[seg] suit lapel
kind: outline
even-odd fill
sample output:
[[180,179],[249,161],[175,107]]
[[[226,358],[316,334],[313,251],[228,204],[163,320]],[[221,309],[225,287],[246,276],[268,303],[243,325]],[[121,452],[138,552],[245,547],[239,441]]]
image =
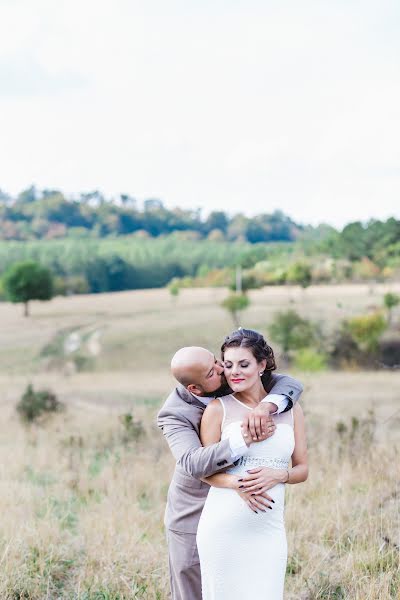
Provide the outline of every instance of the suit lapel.
[[184,386],[180,385],[178,385],[176,389],[178,396],[184,401],[188,404],[189,404],[202,408],[203,410],[205,409],[205,405],[197,398],[190,393]]

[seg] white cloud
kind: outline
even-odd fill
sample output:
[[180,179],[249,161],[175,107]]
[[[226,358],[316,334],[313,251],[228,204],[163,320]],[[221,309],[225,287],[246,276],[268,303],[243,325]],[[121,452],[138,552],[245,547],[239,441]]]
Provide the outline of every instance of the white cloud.
[[15,73],[0,103],[0,129],[5,143],[0,144],[1,187],[14,193],[34,181],[39,187],[58,187],[70,193],[99,188],[110,194],[126,191],[140,198],[158,196],[171,205],[253,213],[280,208],[302,222],[328,221],[337,224],[360,218],[399,216],[400,168],[400,119],[397,113],[400,99],[400,43],[394,22],[399,19],[400,10],[395,2],[294,2],[283,3],[250,1],[185,2],[83,1],[18,0],[0,3],[0,71]]

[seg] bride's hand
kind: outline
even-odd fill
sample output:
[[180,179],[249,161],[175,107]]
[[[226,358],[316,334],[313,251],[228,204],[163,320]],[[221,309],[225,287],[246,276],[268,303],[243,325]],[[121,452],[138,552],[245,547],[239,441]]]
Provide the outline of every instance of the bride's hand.
[[245,493],[245,492],[238,490],[238,494],[242,499],[249,507],[252,511],[256,513],[260,512],[266,512],[266,509],[272,509],[271,502],[275,502],[266,494],[254,495],[253,496]]
[[256,493],[257,494],[264,493],[279,483],[284,483],[287,479],[287,473],[286,469],[274,469],[266,467],[261,468],[257,468],[247,471],[248,474],[242,478],[240,490],[248,494]]

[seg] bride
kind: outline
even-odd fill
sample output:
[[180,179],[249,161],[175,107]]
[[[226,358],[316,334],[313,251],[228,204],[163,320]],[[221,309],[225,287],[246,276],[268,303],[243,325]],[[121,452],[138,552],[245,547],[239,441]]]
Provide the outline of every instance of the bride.
[[[291,410],[274,416],[276,431],[270,438],[252,445],[249,439],[247,453],[224,473],[218,473],[203,480],[212,485],[200,519],[197,535],[197,543],[200,559],[203,600],[244,600],[252,598],[271,600],[282,600],[287,558],[287,546],[284,522],[284,507],[285,483],[293,484],[305,481],[308,475],[306,441],[303,412],[298,403]],[[265,397],[264,383],[276,367],[272,348],[267,344],[262,335],[252,330],[240,329],[226,338],[221,349],[227,382],[234,393],[209,403],[202,418],[200,435],[203,446],[207,446],[227,437],[231,426],[239,421]]]

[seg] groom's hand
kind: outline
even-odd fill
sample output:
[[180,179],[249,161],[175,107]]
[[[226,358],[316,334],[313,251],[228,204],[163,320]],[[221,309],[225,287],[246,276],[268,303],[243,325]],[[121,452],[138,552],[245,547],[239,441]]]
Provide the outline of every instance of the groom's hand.
[[271,436],[275,431],[276,427],[270,414],[270,412],[276,411],[276,405],[268,402],[261,402],[257,407],[248,413],[242,422],[242,433],[246,441],[250,440],[255,442],[264,440]]

